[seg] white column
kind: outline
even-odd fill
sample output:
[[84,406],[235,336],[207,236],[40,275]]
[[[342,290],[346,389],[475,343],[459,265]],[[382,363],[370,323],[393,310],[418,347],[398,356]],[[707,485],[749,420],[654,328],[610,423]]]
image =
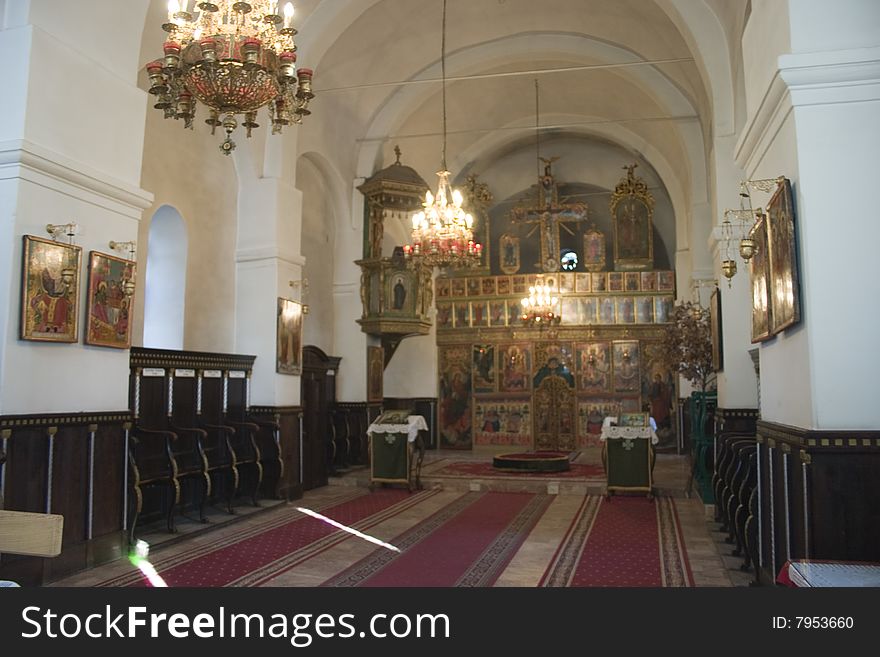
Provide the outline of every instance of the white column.
[[[745,69],[750,115],[737,147],[737,159],[751,178],[788,177],[792,182],[797,221],[802,322],[761,346],[761,406],[764,419],[805,428],[852,430],[880,427],[880,406],[875,401],[874,382],[880,363],[880,352],[874,347],[880,307],[868,300],[874,288],[876,249],[880,236],[872,190],[876,186],[875,159],[880,147],[880,31],[880,4],[866,0],[844,0],[829,5],[815,0],[789,0],[786,13],[770,2],[753,3],[753,12],[744,36],[743,51],[750,53]],[[777,40],[772,48],[765,48],[765,32],[775,30],[787,39]],[[766,199],[756,198],[756,205],[765,205]],[[773,16],[776,22],[768,25],[767,18]]]
[[[127,389],[118,382],[128,380],[128,351],[83,346],[89,250],[109,252],[108,242],[136,240],[142,211],[152,203],[151,195],[140,188],[144,120],[148,95],[136,86],[137,69],[122,65],[136,62],[147,2],[132,2],[130,14],[113,24],[120,37],[109,53],[94,50],[102,35],[101,3],[89,2],[50,9],[59,3],[31,2],[28,13],[9,6],[0,36],[0,58],[14,63],[4,82],[6,92],[0,108],[0,414],[116,410],[128,408]],[[48,238],[45,225],[75,222],[81,227],[75,241],[82,249],[77,344],[49,344],[19,340],[22,236],[28,234]],[[70,23],[69,11],[75,11],[79,20]],[[67,23],[68,30],[57,30],[59,23]],[[88,386],[81,383],[88,372]]]
[[353,262],[363,258],[364,197],[357,188],[366,179],[357,177],[352,184],[351,220],[348,225],[339,226],[336,235],[336,270],[334,280],[334,336],[335,340],[334,355],[342,357],[337,383],[337,396],[340,401],[362,402],[366,400],[366,350],[367,344],[379,344],[363,332],[357,321],[362,315],[362,304],[360,296],[361,268]]

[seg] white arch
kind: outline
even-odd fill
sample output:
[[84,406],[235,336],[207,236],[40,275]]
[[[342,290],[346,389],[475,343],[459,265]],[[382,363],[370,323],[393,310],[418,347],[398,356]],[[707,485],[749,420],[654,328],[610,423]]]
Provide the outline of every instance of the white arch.
[[[676,248],[681,249],[686,248],[689,240],[690,208],[689,198],[685,191],[685,187],[674,166],[655,148],[641,137],[619,124],[593,124],[567,128],[565,134],[601,138],[638,153],[655,169],[669,195],[676,218]],[[475,142],[467,149],[457,154],[453,161],[452,171],[462,171],[467,164],[487,154],[500,151],[510,144],[533,135],[534,129],[525,127],[520,130],[505,130],[492,133]],[[549,122],[564,123],[591,119],[582,115],[551,114],[546,117]],[[686,240],[683,246],[682,240]]]
[[[479,69],[484,70],[524,59],[563,58],[575,61],[604,62],[637,62],[643,59],[629,50],[581,34],[543,33],[518,34],[470,46],[448,55],[446,60],[448,76],[465,75]],[[426,102],[436,90],[430,85],[406,85],[398,88],[377,111],[365,133],[365,140],[377,140],[393,133],[412,111]],[[664,75],[654,67],[648,65],[617,70],[621,76],[632,81],[656,102],[672,115],[695,115],[696,111],[691,101]],[[371,174],[379,158],[382,143],[365,141],[359,152],[357,167],[358,175],[367,176]],[[413,75],[411,79],[421,79],[441,76],[441,62],[435,62]]]
[[164,204],[154,214],[150,222],[147,256],[144,314],[144,334],[143,343],[145,347],[182,350],[184,346],[185,303],[187,256],[187,230],[184,220],[174,207]]
[[734,102],[734,86],[729,45],[726,34],[715,12],[702,0],[654,0],[658,6],[674,24],[692,52],[705,88],[708,90],[712,108],[713,127],[716,135],[729,135],[735,131]]

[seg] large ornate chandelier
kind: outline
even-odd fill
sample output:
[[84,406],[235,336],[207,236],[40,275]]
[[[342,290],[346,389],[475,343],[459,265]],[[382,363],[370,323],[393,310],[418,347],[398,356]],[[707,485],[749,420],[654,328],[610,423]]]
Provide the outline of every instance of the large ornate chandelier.
[[186,128],[191,128],[198,100],[210,109],[206,122],[215,130],[219,125],[225,129],[226,137],[220,148],[227,156],[236,147],[230,136],[240,123],[235,116],[242,115],[248,138],[257,126],[257,111],[268,104],[273,134],[280,133],[284,125],[301,123],[303,117],[309,114],[308,103],[314,96],[311,90],[312,70],[296,68],[295,30],[292,26],[293,6],[288,2],[280,15],[277,0],[215,0],[208,2],[170,0],[168,4],[168,22],[161,27],[170,34],[164,44],[164,58],[147,64],[152,93],[158,100],[154,107],[164,111],[165,118],[183,119]]
[[447,126],[445,45],[446,41],[446,0],[443,0],[441,60],[442,82],[443,145],[441,170],[437,174],[439,179],[437,195],[427,190],[423,209],[412,217],[412,244],[404,246],[405,256],[412,261],[417,261],[430,266],[459,268],[479,266],[481,262],[482,245],[475,242],[473,234],[473,217],[462,208],[463,198],[461,191],[450,189],[446,157]]
[[540,327],[558,325],[562,319],[559,310],[559,298],[555,296],[552,287],[546,283],[542,275],[538,275],[534,286],[529,286],[529,296],[521,300],[521,319],[524,325]]

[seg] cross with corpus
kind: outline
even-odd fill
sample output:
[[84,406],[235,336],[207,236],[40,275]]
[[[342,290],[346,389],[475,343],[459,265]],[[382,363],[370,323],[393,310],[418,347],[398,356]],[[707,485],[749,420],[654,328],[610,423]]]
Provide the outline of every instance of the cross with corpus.
[[558,185],[552,175],[552,164],[558,157],[539,159],[545,164],[543,175],[539,177],[538,189],[539,193],[537,205],[531,206],[517,206],[511,212],[511,221],[515,224],[530,224],[534,226],[526,236],[531,237],[536,231],[540,231],[540,262],[536,265],[546,272],[560,271],[560,248],[559,229],[561,225],[570,235],[575,234],[565,223],[578,223],[587,219],[588,206],[584,203],[559,203]]

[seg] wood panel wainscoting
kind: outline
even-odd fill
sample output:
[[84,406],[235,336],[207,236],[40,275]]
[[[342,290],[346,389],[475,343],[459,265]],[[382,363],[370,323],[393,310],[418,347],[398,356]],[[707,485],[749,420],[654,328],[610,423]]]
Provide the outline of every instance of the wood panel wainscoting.
[[757,426],[759,503],[757,508],[759,533],[759,562],[762,581],[773,582],[787,559],[820,559],[854,561],[880,561],[880,431],[806,430],[759,420]]
[[260,445],[274,444],[281,460],[270,465],[275,471],[267,472],[262,494],[267,497],[290,500],[299,499],[303,495],[301,449],[301,423],[304,410],[298,406],[281,407],[265,406],[251,406],[250,415],[260,427]]
[[5,554],[0,557],[0,578],[14,581],[24,586],[37,586],[87,568],[120,558],[127,551],[125,535],[128,519],[126,509],[127,474],[125,445],[132,425],[129,410],[114,412],[74,413],[0,416],[0,451],[6,452],[6,462],[0,465],[0,508],[13,511],[61,514],[64,518],[61,555],[52,559]]
[[715,412],[715,434],[728,433],[755,434],[759,415],[758,409],[744,408],[739,408],[735,409],[718,407]]

